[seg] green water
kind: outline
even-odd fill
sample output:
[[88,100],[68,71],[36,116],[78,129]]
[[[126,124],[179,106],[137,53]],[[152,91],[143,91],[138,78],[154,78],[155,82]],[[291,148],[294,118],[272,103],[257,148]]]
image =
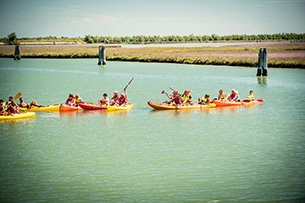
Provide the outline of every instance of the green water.
[[[196,66],[188,65],[122,62],[108,62],[105,67],[97,65],[97,59],[24,59],[17,61],[1,58],[0,63],[1,87],[0,98],[5,99],[21,91],[26,102],[34,99],[41,104],[63,104],[69,93],[80,94],[83,100],[95,102],[106,92],[110,95],[116,90],[121,91],[133,76],[134,80],[127,89],[129,100],[135,104],[133,111],[110,113],[100,111],[61,113],[37,113],[34,119],[5,122],[0,122],[0,202],[305,202],[305,171],[304,155],[305,151],[305,112],[304,108],[305,90],[305,70],[269,69],[267,81],[263,82],[256,78],[256,69],[243,67]],[[266,102],[257,106],[185,111],[154,111],[145,103],[149,100],[164,101],[166,97],[161,90],[171,93],[169,86],[181,91],[192,89],[192,94],[195,99],[209,93],[214,98],[221,87],[228,93],[232,88],[238,89],[242,97],[246,97],[249,90],[253,89],[257,98],[264,98]]]

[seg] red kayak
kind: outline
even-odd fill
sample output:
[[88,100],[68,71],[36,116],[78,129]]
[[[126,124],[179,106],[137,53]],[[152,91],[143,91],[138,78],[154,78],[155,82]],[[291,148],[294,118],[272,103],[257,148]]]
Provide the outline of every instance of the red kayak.
[[107,110],[107,106],[100,106],[89,103],[79,103],[79,105],[82,109],[87,110]]

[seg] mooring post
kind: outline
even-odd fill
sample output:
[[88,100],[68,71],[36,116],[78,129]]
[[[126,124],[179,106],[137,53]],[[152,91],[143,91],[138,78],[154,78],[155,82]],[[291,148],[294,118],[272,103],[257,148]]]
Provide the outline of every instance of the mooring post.
[[99,46],[99,56],[98,65],[105,65],[106,63],[106,62],[105,47],[103,46]]
[[258,63],[257,72],[256,76],[267,76],[267,53],[266,48],[260,48],[258,56]]
[[21,58],[20,52],[19,45],[15,45],[15,51],[14,56],[14,60],[20,60]]
[[262,76],[267,76],[267,62],[268,64],[267,53],[266,48],[263,48],[263,57],[264,57],[262,70],[263,70]]

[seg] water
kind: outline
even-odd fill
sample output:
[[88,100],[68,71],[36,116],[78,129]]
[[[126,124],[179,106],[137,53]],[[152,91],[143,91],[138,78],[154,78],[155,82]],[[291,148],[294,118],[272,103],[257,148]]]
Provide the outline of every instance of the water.
[[[97,59],[24,59],[17,61],[1,58],[0,63],[1,87],[0,98],[6,99],[21,91],[26,102],[35,99],[38,103],[47,104],[63,103],[70,93],[79,93],[84,100],[95,102],[106,92],[110,95],[116,90],[121,91],[132,77],[136,78],[127,89],[129,100],[136,105],[132,111],[111,113],[104,112],[38,113],[34,119],[5,122],[0,122],[0,202],[250,202],[304,202],[305,174],[304,156],[305,152],[305,112],[303,103],[305,98],[305,70],[269,69],[267,81],[263,82],[256,79],[256,69],[243,67],[228,67],[122,62],[108,62],[105,67],[97,65]],[[153,111],[146,104],[147,100],[164,101],[166,97],[161,90],[171,93],[169,86],[181,91],[191,88],[194,100],[208,92],[214,98],[221,87],[228,93],[232,88],[238,89],[242,97],[246,97],[249,90],[253,89],[257,98],[263,97],[266,103],[251,107],[241,107],[186,111]]]

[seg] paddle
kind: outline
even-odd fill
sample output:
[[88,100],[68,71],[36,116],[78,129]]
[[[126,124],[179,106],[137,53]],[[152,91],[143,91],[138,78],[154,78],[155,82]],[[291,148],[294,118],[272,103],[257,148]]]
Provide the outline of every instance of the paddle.
[[262,98],[255,99],[259,102],[264,102],[266,101]]
[[13,99],[15,100],[19,99],[22,95],[21,91],[20,93],[19,91],[14,97]]
[[130,81],[128,83],[123,90],[124,92],[126,90],[129,85],[130,85],[134,78],[133,76]]
[[179,92],[177,91],[173,88],[170,87],[168,88],[175,92]]
[[243,102],[249,102],[253,101],[264,102],[265,100],[263,98],[259,98],[255,100],[246,99],[240,100]]
[[166,94],[166,96],[170,99],[171,99],[169,95],[168,96],[168,92],[167,94],[163,89],[161,93],[162,94]]

